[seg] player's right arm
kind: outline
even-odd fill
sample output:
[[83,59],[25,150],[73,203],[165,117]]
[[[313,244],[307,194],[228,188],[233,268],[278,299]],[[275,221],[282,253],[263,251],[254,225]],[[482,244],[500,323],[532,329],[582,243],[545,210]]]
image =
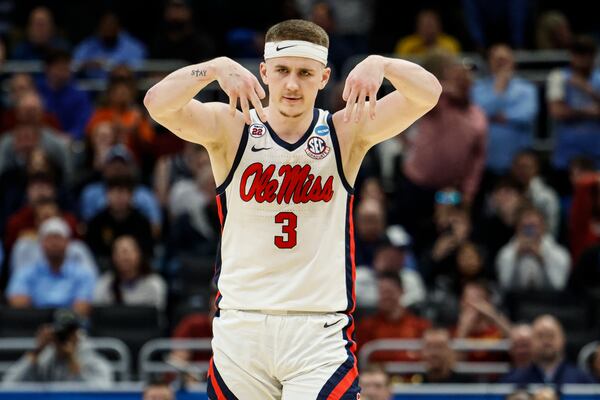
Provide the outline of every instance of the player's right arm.
[[[255,76],[235,61],[225,57],[221,57],[203,63],[187,66],[173,72],[149,89],[144,99],[144,104],[153,119],[170,130],[184,140],[201,144],[210,149],[222,143],[224,132],[230,131],[231,126],[247,123],[251,123],[249,111],[251,105],[256,108],[261,119],[266,120],[260,99],[265,97],[265,93]],[[203,103],[194,99],[197,93],[216,80],[229,97],[229,106],[221,102]],[[238,99],[242,109],[242,114],[236,108]]]

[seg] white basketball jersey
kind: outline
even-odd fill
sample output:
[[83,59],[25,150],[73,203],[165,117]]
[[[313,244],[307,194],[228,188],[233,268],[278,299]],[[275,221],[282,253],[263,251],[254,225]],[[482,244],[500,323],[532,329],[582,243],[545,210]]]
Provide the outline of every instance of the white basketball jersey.
[[217,303],[221,309],[325,312],[351,312],[354,308],[354,245],[352,215],[353,190],[344,177],[338,141],[330,113],[314,108],[313,121],[307,131],[298,142],[291,144],[282,140],[267,123],[262,123],[253,109],[251,113],[253,124],[245,126],[232,168],[224,182],[217,189],[217,201],[222,228],[222,236],[217,256],[215,280],[218,288]]

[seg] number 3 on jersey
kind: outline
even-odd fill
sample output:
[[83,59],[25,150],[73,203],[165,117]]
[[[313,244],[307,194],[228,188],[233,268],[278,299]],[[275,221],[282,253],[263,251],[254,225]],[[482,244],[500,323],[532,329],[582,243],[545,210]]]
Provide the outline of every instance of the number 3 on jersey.
[[293,248],[297,243],[297,234],[296,230],[297,224],[297,217],[294,213],[290,212],[279,212],[275,217],[275,223],[282,224],[286,224],[282,226],[282,232],[286,236],[274,236],[274,243],[278,248],[285,249]]

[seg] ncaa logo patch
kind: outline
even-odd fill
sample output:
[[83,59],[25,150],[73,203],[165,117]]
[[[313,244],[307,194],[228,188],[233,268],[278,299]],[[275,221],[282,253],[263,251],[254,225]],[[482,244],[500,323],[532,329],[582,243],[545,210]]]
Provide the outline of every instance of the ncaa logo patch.
[[266,133],[266,129],[265,125],[256,123],[252,124],[249,128],[249,132],[252,137],[257,138],[261,137]]
[[305,151],[310,158],[318,159],[322,159],[328,155],[331,149],[326,145],[326,141],[319,137],[314,136],[309,139]]
[[319,127],[318,125],[315,129],[316,134],[320,136],[324,136],[328,135],[330,131],[327,125],[320,125]]

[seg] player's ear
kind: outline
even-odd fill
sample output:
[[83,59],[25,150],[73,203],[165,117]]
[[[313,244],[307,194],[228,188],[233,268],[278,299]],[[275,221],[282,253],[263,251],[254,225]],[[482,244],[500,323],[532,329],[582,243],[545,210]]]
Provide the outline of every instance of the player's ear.
[[323,69],[323,71],[320,84],[319,87],[320,90],[324,89],[324,88],[328,82],[331,72],[331,68],[327,67]]
[[262,80],[265,85],[268,85],[267,71],[267,67],[265,62],[261,62],[259,66],[259,70],[260,74]]

